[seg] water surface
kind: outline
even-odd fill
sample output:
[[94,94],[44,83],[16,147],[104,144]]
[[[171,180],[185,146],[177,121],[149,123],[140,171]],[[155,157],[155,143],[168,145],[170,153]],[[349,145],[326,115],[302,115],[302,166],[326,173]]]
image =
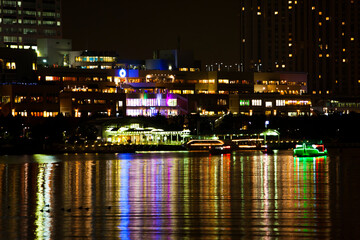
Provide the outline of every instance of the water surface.
[[87,154],[0,156],[0,239],[182,239],[186,238],[195,239],[320,239],[360,239],[359,203],[360,199],[360,150],[331,150],[328,157],[308,158],[294,158],[291,151],[281,151],[273,155],[265,155],[258,151],[239,152],[235,154],[213,155],[203,152],[169,152],[122,154]]

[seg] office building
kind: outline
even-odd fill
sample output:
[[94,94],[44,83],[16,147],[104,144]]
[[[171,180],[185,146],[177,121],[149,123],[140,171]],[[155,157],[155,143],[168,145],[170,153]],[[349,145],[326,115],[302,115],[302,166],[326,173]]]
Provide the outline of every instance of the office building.
[[296,1],[274,1],[266,0],[260,1],[242,0],[240,10],[240,64],[244,71],[292,71],[309,73],[309,93],[319,95],[358,95],[360,91],[360,76],[359,69],[360,65],[359,32],[360,28],[359,24],[360,2],[352,0],[337,1],[333,0],[312,1],[308,0]]
[[3,44],[12,48],[36,48],[37,39],[42,38],[62,38],[61,13],[61,0],[19,0],[15,1],[11,0],[6,1],[1,1],[0,10],[1,10],[0,15],[1,19],[0,24],[0,39]]

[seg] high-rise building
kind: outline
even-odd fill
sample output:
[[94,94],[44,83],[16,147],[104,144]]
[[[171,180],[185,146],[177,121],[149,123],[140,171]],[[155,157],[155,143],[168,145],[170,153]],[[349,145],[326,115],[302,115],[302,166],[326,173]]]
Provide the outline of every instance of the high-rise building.
[[320,94],[355,95],[360,94],[360,48],[359,44],[360,32],[360,1],[352,0],[300,0],[296,1],[292,0],[287,1],[279,0],[241,0],[240,28],[240,59],[244,70],[261,71],[300,71],[309,73],[309,91],[313,94]]
[[37,43],[37,39],[42,38],[62,38],[61,13],[61,0],[0,0],[0,42],[7,46],[14,48],[34,48]]

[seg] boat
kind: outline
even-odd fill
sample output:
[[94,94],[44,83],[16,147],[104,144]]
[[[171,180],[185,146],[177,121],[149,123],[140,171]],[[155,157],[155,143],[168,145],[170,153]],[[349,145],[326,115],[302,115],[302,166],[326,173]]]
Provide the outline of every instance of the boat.
[[323,156],[327,155],[327,150],[322,142],[322,141],[305,141],[301,143],[296,145],[294,149],[294,156],[299,157],[308,157]]
[[225,145],[219,145],[211,146],[209,150],[210,153],[215,155],[218,154],[225,154],[232,153],[233,150],[231,146],[229,145],[223,144]]
[[210,150],[211,147],[218,146],[222,146],[224,145],[224,141],[213,139],[201,139],[196,140],[191,140],[186,143],[185,146],[188,150]]
[[264,139],[260,138],[248,138],[246,139],[234,139],[232,140],[232,144],[235,150],[264,150],[266,149],[266,145],[264,143]]

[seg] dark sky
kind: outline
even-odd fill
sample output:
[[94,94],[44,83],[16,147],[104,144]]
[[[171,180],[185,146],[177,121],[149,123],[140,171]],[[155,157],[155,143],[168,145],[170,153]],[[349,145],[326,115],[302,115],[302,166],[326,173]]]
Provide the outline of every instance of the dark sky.
[[73,39],[73,50],[80,50],[86,49],[93,50],[113,50],[118,52],[122,59],[143,59],[152,58],[152,52],[156,49],[177,49],[177,37],[181,36],[181,48],[185,50],[193,50],[196,59],[201,60],[204,64],[217,62],[232,63],[238,62],[239,54],[239,22],[238,18],[239,0],[226,0],[222,1],[208,0],[183,0],[179,1],[169,0],[130,0],[62,0],[63,26],[63,37]]

